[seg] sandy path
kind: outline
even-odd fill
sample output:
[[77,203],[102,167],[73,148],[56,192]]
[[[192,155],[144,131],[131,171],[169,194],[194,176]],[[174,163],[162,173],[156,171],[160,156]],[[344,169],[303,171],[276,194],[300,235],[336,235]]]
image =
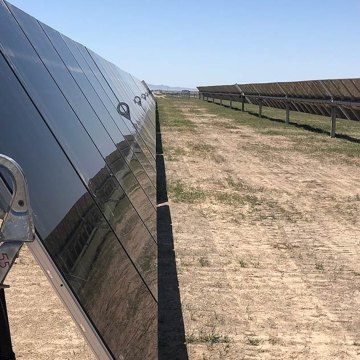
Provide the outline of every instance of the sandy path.
[[168,181],[173,184],[179,179],[185,188],[195,188],[205,196],[195,203],[175,202],[177,195],[169,193],[183,312],[190,359],[354,359],[360,357],[360,260],[359,245],[360,169],[356,161],[342,165],[340,157],[331,164],[293,150],[290,138],[264,135],[247,126],[233,126],[229,119],[216,119],[202,109],[199,101],[195,116],[193,109],[183,109],[185,116],[197,125],[196,130],[179,132],[163,126],[162,131]]

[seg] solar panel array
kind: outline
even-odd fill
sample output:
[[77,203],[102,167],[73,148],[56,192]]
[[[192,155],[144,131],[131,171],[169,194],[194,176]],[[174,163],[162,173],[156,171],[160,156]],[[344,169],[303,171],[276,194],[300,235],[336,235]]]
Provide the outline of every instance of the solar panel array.
[[261,102],[264,105],[277,108],[284,108],[289,105],[290,110],[322,115],[330,116],[332,107],[337,107],[337,117],[352,120],[360,120],[360,79],[338,79],[336,80],[323,80],[288,82],[261,83],[249,84],[243,84],[208,86],[202,86],[198,87],[200,93],[206,97],[214,97],[219,99],[236,100],[244,97],[247,103],[258,104]]
[[155,136],[155,102],[145,84],[84,46],[70,39],[6,2],[0,0],[0,152],[16,160],[26,174],[38,237],[106,348],[110,357],[118,359],[155,359],[157,355],[157,270]]

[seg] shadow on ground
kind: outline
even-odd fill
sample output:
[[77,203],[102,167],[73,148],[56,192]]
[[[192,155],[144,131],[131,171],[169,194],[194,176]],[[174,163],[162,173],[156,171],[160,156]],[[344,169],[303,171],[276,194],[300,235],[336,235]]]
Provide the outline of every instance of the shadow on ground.
[[[323,129],[306,124],[301,124],[291,121],[290,120],[289,124],[294,126],[314,133],[325,134],[329,136],[330,136],[330,132]],[[360,139],[350,136],[346,134],[338,133],[336,133],[336,138],[342,139],[351,142],[356,143],[360,143]],[[273,118],[262,114],[262,118],[275,122],[284,124],[285,123],[283,119]],[[258,113],[252,112],[249,111],[248,113],[254,116],[255,116],[259,117]]]
[[185,334],[176,264],[171,216],[170,209],[167,203],[168,199],[166,185],[166,179],[165,166],[162,148],[161,134],[159,120],[157,111],[157,122],[156,126],[157,138],[157,152],[156,156],[157,178],[157,223],[158,245],[158,305],[159,309],[158,322],[158,360],[187,360],[188,356],[185,341]]

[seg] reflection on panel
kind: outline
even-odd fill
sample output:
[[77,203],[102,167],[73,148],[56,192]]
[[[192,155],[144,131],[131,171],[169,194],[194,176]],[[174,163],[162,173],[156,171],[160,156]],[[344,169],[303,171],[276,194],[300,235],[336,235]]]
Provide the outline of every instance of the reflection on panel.
[[[16,27],[9,36],[6,32],[0,41],[1,45],[10,53],[9,49],[16,43],[16,49],[30,54],[32,61],[12,55],[7,58],[16,68],[16,74],[23,80],[23,84],[30,96],[37,105],[47,124],[51,129],[71,161],[85,181],[88,188],[118,237],[129,253],[141,272],[145,271],[143,275],[152,291],[156,295],[156,269],[150,274],[147,269],[142,269],[143,257],[147,257],[149,252],[154,259],[156,255],[156,243],[121,187],[108,164],[103,160],[114,153],[115,146],[111,141],[98,120],[93,118],[89,108],[81,95],[69,75],[61,65],[52,58],[50,53],[44,51],[42,61],[20,29]],[[99,196],[98,185],[106,182],[115,188],[110,202],[106,197]],[[14,21],[12,17],[6,16],[0,25],[0,29],[10,24]],[[121,205],[123,216],[114,210],[112,205],[114,201]],[[118,222],[119,218],[124,219],[126,214],[126,219],[131,219],[126,227],[119,226]],[[51,72],[43,63],[55,65]],[[49,49],[44,42],[41,49]],[[148,200],[144,197],[139,201],[144,203]],[[155,234],[155,223],[152,230]],[[128,169],[122,169],[122,173]],[[142,212],[141,206],[138,211]]]
[[[154,161],[152,153],[155,137],[149,133],[155,118],[155,104],[152,98],[140,109],[131,104],[133,122],[127,122],[116,110],[116,105],[120,100],[127,102],[146,88],[127,76],[116,75],[116,88],[111,87],[109,74],[103,75],[85,48],[62,35],[14,7],[0,1],[0,116],[2,123],[0,134],[0,152],[14,158],[23,169],[27,177],[37,232],[49,255],[68,284],[108,350],[115,359],[155,359],[157,355],[157,263]],[[125,80],[131,83],[122,85],[121,100],[117,89]]]
[[[112,124],[107,117],[105,112],[95,111],[100,104],[96,101],[98,98],[92,89],[91,85],[86,82],[83,85],[82,89],[78,86],[73,75],[75,74],[78,81],[83,80],[79,71],[79,67],[72,61],[63,62],[36,20],[15,8],[11,8],[17,20],[35,49],[37,53],[43,61],[46,68],[57,84],[69,104],[74,111],[86,131],[90,136],[121,186],[139,213],[142,219],[150,231],[155,236],[154,220],[155,213],[155,209],[135,176],[128,166],[125,159],[131,159],[133,156],[133,148],[123,149],[123,154],[118,150],[106,127],[104,127],[104,122]],[[72,68],[72,72],[68,72],[68,68]]]
[[145,120],[144,112],[142,106],[141,94],[139,92],[135,92],[132,86],[126,80],[126,75],[124,72],[120,72],[118,68],[98,55],[91,51],[89,51],[92,58],[110,86],[115,92],[116,99],[126,99],[130,107],[131,111],[134,115],[131,119],[133,125],[137,130],[140,136],[150,153],[149,158],[155,158],[155,146],[152,142],[151,134],[149,132],[148,125]]
[[[120,117],[116,123],[119,127],[123,124],[127,127],[133,136],[141,150],[137,153],[142,158],[142,163],[154,185],[156,176],[154,157],[151,155],[147,146],[139,133],[138,128],[135,127],[133,122],[136,122],[135,116],[138,116],[132,99],[130,99],[130,95],[124,94],[120,97],[119,93],[116,97],[117,90],[114,87],[112,80],[104,76],[91,56],[88,50],[83,46],[77,43],[77,47],[86,63],[89,67],[96,78],[96,80],[107,96],[108,97],[103,100],[107,102],[106,106],[109,111],[117,111],[119,103],[126,102],[130,109],[130,119],[117,115]],[[65,39],[70,49],[72,49],[72,44],[66,37]],[[72,52],[75,53],[76,49]],[[110,103],[107,101],[110,100]]]

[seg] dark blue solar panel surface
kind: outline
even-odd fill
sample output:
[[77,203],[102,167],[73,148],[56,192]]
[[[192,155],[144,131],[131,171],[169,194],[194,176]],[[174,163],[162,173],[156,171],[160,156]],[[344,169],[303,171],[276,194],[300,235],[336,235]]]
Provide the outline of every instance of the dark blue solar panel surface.
[[[134,98],[147,92],[142,84],[93,53],[16,8],[0,0],[0,152],[15,159],[23,169],[27,177],[37,234],[114,358],[133,359],[156,359],[157,339],[157,265],[155,190],[155,130],[155,103],[150,97],[142,98],[142,105],[134,104]],[[127,102],[130,108],[130,119],[120,116],[116,110],[118,102]]]

